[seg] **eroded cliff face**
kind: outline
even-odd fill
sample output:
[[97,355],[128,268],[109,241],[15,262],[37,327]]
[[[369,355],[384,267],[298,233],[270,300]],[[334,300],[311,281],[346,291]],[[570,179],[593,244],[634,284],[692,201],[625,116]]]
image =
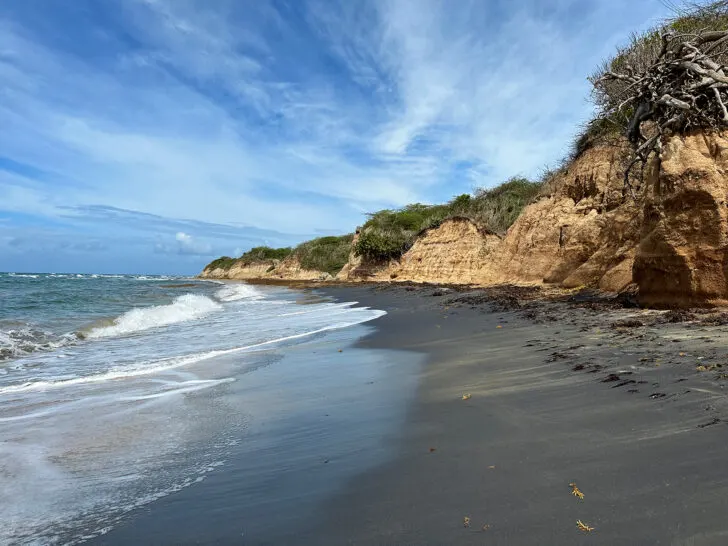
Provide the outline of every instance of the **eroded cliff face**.
[[276,268],[270,272],[270,277],[275,278],[293,280],[309,280],[313,281],[320,280],[327,280],[333,277],[322,271],[306,269],[302,267],[300,261],[295,255],[291,255],[280,262]]
[[262,262],[256,262],[248,264],[244,264],[240,262],[236,263],[229,269],[217,268],[215,269],[205,268],[199,276],[202,278],[217,279],[252,280],[266,277],[275,266],[277,264],[273,261],[266,261]]
[[648,305],[670,306],[709,303],[724,303],[728,296],[728,139],[721,135],[694,134],[682,137],[674,137],[664,145],[661,164],[655,161],[647,166],[643,187],[638,188],[636,199],[622,199],[623,171],[622,150],[618,147],[601,146],[587,151],[553,182],[551,195],[526,208],[497,249],[493,268],[502,271],[499,282],[541,281],[566,287],[587,286],[618,292],[632,285],[637,288],[639,301]]
[[659,176],[653,176],[646,193],[640,243],[637,250],[633,271],[634,279],[639,287],[641,301],[647,304],[691,304],[705,301],[724,304],[728,298],[728,210],[726,201],[728,197],[728,138],[724,135],[709,135],[697,134],[681,138],[673,138],[664,148]]
[[620,291],[632,283],[632,269],[636,247],[639,241],[642,213],[640,204],[636,201],[622,202],[622,180],[624,148],[617,146],[604,146],[588,150],[551,181],[548,195],[526,208],[508,232],[495,252],[491,267],[492,276],[498,282],[542,282],[556,284],[566,287],[589,286],[609,291]]
[[[335,278],[340,281],[405,281],[480,285],[548,283],[568,288],[593,287],[614,293],[635,288],[642,304],[668,306],[726,302],[728,298],[728,140],[727,136],[697,134],[673,138],[665,144],[661,163],[647,166],[645,179],[635,198],[622,198],[625,144],[598,146],[588,150],[552,179],[542,198],[525,209],[503,238],[483,231],[467,218],[453,218],[423,233],[401,260],[374,264],[353,255]],[[257,264],[203,272],[205,278],[320,280],[329,278],[325,273],[303,270],[292,256],[278,264]]]
[[327,273],[314,270],[303,269],[297,256],[292,255],[282,260],[269,260],[244,264],[240,262],[236,263],[229,269],[211,269],[207,268],[199,275],[202,278],[236,280],[312,280],[326,280],[332,277]]
[[417,239],[411,249],[404,255],[399,263],[389,267],[390,275],[394,274],[397,280],[403,279],[419,282],[475,284],[487,284],[494,281],[489,266],[502,241],[497,235],[480,230],[472,221],[466,218],[453,218],[442,223],[439,227],[428,230]]

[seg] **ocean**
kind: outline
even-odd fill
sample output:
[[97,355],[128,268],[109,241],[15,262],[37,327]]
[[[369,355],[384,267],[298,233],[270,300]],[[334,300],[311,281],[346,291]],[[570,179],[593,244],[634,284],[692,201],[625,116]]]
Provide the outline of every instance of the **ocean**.
[[[349,462],[317,482],[322,495],[361,468],[361,453],[370,465],[376,460],[376,439],[391,431],[404,407],[401,402],[414,387],[410,374],[392,374],[394,362],[403,362],[385,351],[354,349],[355,342],[372,330],[371,322],[385,312],[281,287],[255,286],[162,276],[0,273],[0,543],[22,544],[74,544],[102,537],[144,507],[196,486],[232,465],[239,469],[236,502],[252,507],[249,519],[242,509],[240,527],[228,529],[223,539],[256,531],[262,519],[253,509],[264,501],[270,509],[291,493],[259,488],[242,498],[242,492],[267,472],[277,477],[283,464],[299,481],[333,456]],[[290,458],[291,438],[308,425],[312,440],[305,440],[299,457]],[[388,386],[373,395],[346,397],[379,380]],[[363,406],[377,409],[362,421]],[[158,543],[174,543],[174,539],[160,535]],[[340,410],[327,421],[332,403]],[[209,496],[219,500],[219,490]]]

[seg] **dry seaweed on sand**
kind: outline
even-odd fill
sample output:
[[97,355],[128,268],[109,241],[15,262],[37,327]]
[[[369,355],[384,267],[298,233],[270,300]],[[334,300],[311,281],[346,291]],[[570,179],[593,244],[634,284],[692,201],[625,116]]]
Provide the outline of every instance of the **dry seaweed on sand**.
[[570,483],[569,485],[572,489],[572,495],[582,500],[584,499],[584,495],[582,492],[575,483]]
[[581,530],[585,532],[590,532],[594,530],[595,530],[595,528],[586,524],[580,520],[577,520],[577,527]]

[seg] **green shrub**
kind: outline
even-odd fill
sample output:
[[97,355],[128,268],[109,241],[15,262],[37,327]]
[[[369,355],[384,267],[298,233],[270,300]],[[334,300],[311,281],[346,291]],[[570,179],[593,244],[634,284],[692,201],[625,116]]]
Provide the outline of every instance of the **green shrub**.
[[415,203],[396,210],[386,209],[369,215],[369,219],[362,228],[354,251],[357,256],[361,256],[374,261],[384,261],[398,258],[410,248],[419,233],[426,229],[438,226],[451,212],[451,205],[427,205]]
[[280,248],[273,248],[266,246],[259,246],[253,248],[241,255],[240,260],[243,264],[247,265],[251,263],[272,260],[282,260],[291,254],[292,250],[290,247]]
[[297,247],[293,252],[300,262],[302,267],[306,269],[325,272],[334,275],[341,270],[348,260],[352,245],[353,238],[353,234],[341,236],[328,236],[314,239],[303,243]]
[[211,270],[220,268],[226,270],[230,269],[237,261],[237,259],[226,256],[221,257],[216,259],[209,263],[205,268]]
[[384,232],[374,229],[369,229],[361,232],[354,249],[355,254],[376,262],[380,262],[387,261],[391,259],[397,259],[408,250],[414,240],[414,236],[410,236],[405,231],[393,232]]
[[516,219],[524,207],[538,196],[541,186],[540,182],[532,182],[524,178],[513,178],[496,188],[477,190],[474,195],[464,194],[457,196],[444,205],[433,205],[413,204],[397,210],[385,210],[369,215],[369,219],[362,228],[354,250],[355,254],[377,262],[397,259],[411,247],[415,240],[424,230],[439,226],[446,219],[456,217],[468,217],[481,228],[496,233],[504,233]]
[[502,184],[491,189],[477,189],[467,208],[460,213],[470,218],[480,227],[494,233],[504,234],[519,216],[525,206],[532,202],[539,194],[542,184],[538,182],[534,182],[522,177],[514,177]]

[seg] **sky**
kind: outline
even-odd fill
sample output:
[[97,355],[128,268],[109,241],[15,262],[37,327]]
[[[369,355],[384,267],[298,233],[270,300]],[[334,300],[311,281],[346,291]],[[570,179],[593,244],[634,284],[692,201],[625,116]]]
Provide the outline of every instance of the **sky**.
[[635,30],[650,26],[669,14],[661,0],[145,0],[10,0],[0,2],[0,271],[194,274],[217,255],[237,256],[254,245],[289,246],[315,236],[352,232],[370,212],[414,202],[437,203],[479,187],[491,187],[515,175],[532,177],[564,156],[575,130],[593,114],[586,77]]

